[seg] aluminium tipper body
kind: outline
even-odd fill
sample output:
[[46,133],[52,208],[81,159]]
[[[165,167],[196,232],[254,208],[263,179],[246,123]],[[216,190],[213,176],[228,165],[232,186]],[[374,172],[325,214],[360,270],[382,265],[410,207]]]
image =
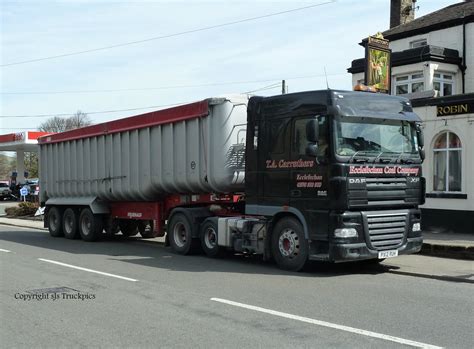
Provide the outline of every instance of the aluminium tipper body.
[[176,194],[225,193],[243,191],[245,172],[245,147],[247,96],[237,96],[230,98],[216,98],[87,127],[40,138],[40,187],[44,198],[64,198],[93,197],[108,201],[151,201],[167,194]]

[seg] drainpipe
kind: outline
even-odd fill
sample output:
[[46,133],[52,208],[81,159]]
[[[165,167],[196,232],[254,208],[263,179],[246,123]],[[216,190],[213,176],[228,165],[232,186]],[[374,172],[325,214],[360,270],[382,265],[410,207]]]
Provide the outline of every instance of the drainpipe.
[[465,14],[463,14],[463,59],[461,67],[462,77],[462,94],[465,94],[465,72],[467,67],[466,64],[466,23]]

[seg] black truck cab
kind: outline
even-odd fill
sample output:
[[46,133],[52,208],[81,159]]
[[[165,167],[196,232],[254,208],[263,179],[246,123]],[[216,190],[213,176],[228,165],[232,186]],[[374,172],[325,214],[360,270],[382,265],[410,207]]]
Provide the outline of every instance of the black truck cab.
[[281,219],[292,220],[301,226],[306,241],[290,233],[291,229],[269,232],[279,235],[274,244],[272,254],[278,254],[278,250],[289,259],[294,255],[307,253],[309,259],[339,262],[364,259],[382,259],[402,254],[418,252],[422,244],[419,205],[424,203],[424,179],[421,175],[421,164],[424,157],[421,120],[413,111],[409,101],[405,98],[365,92],[339,91],[330,89],[266,97],[252,97],[249,102],[246,147],[246,173],[245,214],[267,217],[275,228]]

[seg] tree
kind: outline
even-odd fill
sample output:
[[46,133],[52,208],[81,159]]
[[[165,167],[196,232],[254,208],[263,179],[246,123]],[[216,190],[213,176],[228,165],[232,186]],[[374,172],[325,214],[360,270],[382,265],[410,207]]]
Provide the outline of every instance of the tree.
[[0,180],[8,180],[10,177],[12,171],[14,170],[15,166],[15,162],[14,158],[8,156],[3,154],[0,154]]
[[62,132],[91,125],[92,122],[88,115],[79,110],[72,116],[67,118],[63,117],[55,116],[51,118],[40,124],[38,128],[40,131],[47,132],[55,133]]
[[25,152],[24,159],[25,165],[25,169],[29,174],[29,178],[37,178],[38,176],[38,153],[36,152]]

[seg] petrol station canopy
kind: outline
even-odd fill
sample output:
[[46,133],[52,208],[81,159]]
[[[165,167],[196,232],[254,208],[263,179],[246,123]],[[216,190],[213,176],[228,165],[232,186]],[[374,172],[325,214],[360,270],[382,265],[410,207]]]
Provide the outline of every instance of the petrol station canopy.
[[51,133],[46,132],[34,131],[24,131],[26,132],[13,133],[0,135],[0,151],[7,151],[16,153],[16,167],[15,171],[17,175],[15,182],[19,183],[24,182],[25,178],[25,174],[24,155],[25,152],[38,152],[38,138],[46,135]]
[[12,133],[0,135],[0,151],[10,151],[15,152],[19,151],[28,152],[38,152],[38,138],[43,136],[49,134],[48,132],[32,131],[26,131],[24,132]]

